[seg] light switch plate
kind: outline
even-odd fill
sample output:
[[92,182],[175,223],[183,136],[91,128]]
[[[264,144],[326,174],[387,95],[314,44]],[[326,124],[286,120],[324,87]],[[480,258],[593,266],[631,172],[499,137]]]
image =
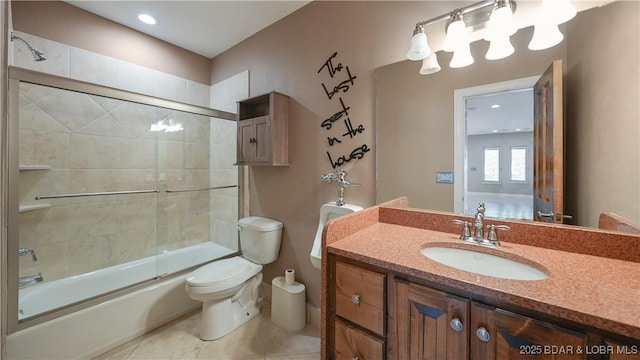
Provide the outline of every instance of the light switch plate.
[[452,184],[454,176],[453,172],[436,172],[436,183],[447,183]]

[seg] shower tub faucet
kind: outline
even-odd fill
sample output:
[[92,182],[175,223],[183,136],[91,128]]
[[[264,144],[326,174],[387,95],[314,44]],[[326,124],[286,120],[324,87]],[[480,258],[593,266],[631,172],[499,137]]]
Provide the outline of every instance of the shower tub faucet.
[[336,202],[336,206],[343,206],[345,203],[344,198],[344,194],[345,188],[352,186],[359,186],[359,184],[350,182],[351,181],[346,180],[347,173],[345,170],[338,168],[334,173],[330,173],[322,175],[321,176],[322,181],[327,183],[334,182],[338,182],[338,199]]

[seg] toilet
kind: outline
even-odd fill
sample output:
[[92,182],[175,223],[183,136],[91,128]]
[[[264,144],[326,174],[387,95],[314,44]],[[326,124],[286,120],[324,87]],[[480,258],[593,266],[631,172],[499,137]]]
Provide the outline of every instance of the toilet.
[[339,206],[335,203],[331,202],[322,205],[320,209],[320,215],[318,227],[315,236],[310,256],[311,263],[315,268],[320,269],[321,267],[322,243],[322,232],[327,221],[344,215],[362,210],[363,208],[359,206],[351,204],[346,204]]
[[279,221],[255,216],[239,219],[238,225],[242,255],[215,261],[207,264],[186,275],[185,288],[187,293],[192,299],[203,302],[199,337],[203,340],[214,340],[224,336],[259,314],[262,300],[259,290],[262,279],[262,265],[270,263],[277,259],[280,247],[283,224]]

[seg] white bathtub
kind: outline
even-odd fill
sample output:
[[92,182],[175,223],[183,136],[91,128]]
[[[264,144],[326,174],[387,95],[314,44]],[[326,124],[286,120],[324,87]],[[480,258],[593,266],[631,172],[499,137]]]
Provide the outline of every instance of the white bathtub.
[[56,280],[20,290],[19,307],[22,313],[18,318],[24,318],[109,292],[115,288],[122,287],[148,280],[156,276],[156,265],[164,277],[144,288],[102,303],[8,335],[7,340],[7,354],[10,359],[84,359],[98,355],[169,321],[198,308],[200,304],[190,299],[184,289],[184,275],[175,275],[180,271],[233,253],[233,251],[212,242],[208,242],[165,253],[159,255],[65,279]]

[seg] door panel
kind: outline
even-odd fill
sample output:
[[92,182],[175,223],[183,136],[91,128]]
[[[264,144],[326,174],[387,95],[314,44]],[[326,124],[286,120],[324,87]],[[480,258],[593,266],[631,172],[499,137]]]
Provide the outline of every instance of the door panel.
[[564,218],[563,189],[564,178],[563,173],[563,95],[562,72],[562,60],[555,60],[540,78],[534,87],[534,220],[538,221],[562,223]]

